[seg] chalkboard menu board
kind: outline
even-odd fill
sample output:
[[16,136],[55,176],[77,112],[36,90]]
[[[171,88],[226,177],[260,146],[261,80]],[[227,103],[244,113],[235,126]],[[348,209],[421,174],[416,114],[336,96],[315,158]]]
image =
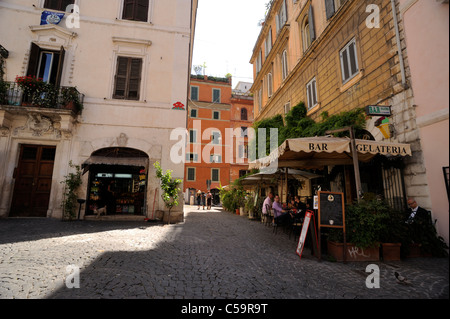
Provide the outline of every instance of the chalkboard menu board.
[[345,218],[344,208],[343,193],[323,192],[318,192],[319,212],[319,227],[343,227]]

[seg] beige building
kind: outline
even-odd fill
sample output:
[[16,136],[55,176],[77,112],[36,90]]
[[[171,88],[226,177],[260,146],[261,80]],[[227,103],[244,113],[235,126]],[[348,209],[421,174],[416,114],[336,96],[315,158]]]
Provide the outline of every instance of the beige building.
[[[422,206],[432,211],[433,219],[438,219],[438,231],[448,240],[448,200],[445,196],[442,169],[447,167],[446,179],[448,183],[448,154],[435,157],[436,149],[448,150],[448,72],[443,71],[448,63],[448,1],[350,0],[272,0],[267,14],[254,48],[250,62],[254,67],[254,83],[251,90],[255,101],[255,121],[272,118],[277,115],[284,115],[300,102],[305,102],[308,117],[320,122],[323,111],[331,115],[372,105],[390,107],[391,113],[383,122],[377,123],[381,116],[367,116],[365,138],[382,142],[405,143],[410,144],[413,154],[396,163],[392,161],[380,162],[378,168],[361,166],[362,191],[380,193],[400,210],[406,208],[406,197],[415,196]],[[347,203],[356,198],[355,187],[350,183],[335,183],[335,190],[345,192]],[[342,181],[353,181],[351,168],[339,173],[334,167],[328,167],[328,172],[335,176],[344,175]],[[419,21],[428,21],[426,29]],[[446,131],[445,136],[440,136],[438,130]],[[427,18],[422,17],[425,8]],[[431,28],[434,36],[429,36]]]
[[[131,218],[151,217],[159,210],[166,210],[161,198],[161,189],[152,164],[159,160],[164,171],[171,168],[174,178],[183,178],[184,164],[170,161],[170,150],[176,141],[170,141],[170,133],[175,128],[186,128],[186,106],[197,5],[197,1],[171,0],[158,1],[90,0],[55,1],[41,0],[2,0],[0,4],[0,44],[3,48],[3,96],[0,107],[0,217],[23,216],[35,216],[61,218],[63,214],[61,206],[65,185],[61,183],[69,173],[75,170],[68,165],[70,161],[83,168],[82,186],[78,188],[77,197],[88,200],[81,211],[82,217],[92,215],[95,209],[107,205],[107,215]],[[38,85],[45,90],[28,92],[23,83],[15,83],[16,77],[35,76],[43,80]],[[83,104],[82,111],[66,109],[64,99],[68,92],[75,92]],[[184,217],[181,203],[171,214],[172,221],[181,221]],[[52,94],[58,98],[51,100]],[[31,79],[21,78],[25,82]],[[76,91],[67,88],[76,87]]]

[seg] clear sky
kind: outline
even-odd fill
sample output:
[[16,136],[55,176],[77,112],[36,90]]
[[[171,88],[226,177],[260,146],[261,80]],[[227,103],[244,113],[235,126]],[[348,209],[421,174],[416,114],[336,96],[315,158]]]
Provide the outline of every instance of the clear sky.
[[233,77],[233,87],[240,81],[253,82],[253,72],[252,66],[249,62],[252,54],[253,48],[255,44],[261,28],[258,23],[265,17],[266,8],[265,4],[270,0],[199,0],[194,44],[193,65],[202,65],[206,63],[206,74],[211,76],[224,77],[227,73],[231,73]]

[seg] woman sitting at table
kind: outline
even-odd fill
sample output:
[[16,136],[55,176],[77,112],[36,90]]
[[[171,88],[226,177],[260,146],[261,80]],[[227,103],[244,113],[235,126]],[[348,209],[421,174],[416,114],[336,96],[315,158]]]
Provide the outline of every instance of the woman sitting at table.
[[288,211],[284,210],[280,202],[280,199],[278,195],[275,195],[275,200],[272,206],[272,208],[274,212],[274,221],[277,225],[277,223],[281,224],[290,221],[292,217],[290,213]]

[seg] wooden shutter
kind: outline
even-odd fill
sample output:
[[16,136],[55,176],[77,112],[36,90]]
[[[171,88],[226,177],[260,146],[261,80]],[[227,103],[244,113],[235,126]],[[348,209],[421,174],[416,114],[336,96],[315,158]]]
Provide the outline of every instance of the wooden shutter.
[[63,46],[61,46],[59,57],[59,59],[57,69],[55,84],[56,87],[59,87],[61,83],[63,66],[64,65],[65,51]]
[[141,77],[142,63],[142,59],[136,59],[134,58],[129,61],[130,66],[128,90],[127,95],[128,99],[137,100],[139,100],[140,87]]
[[29,58],[29,62],[27,71],[26,75],[36,76],[39,62],[40,54],[41,50],[39,46],[33,43],[31,43],[30,53]]
[[128,58],[124,57],[118,57],[116,73],[115,82],[114,94],[114,98],[120,98],[124,99],[126,96],[127,83],[128,67]]
[[335,13],[334,0],[325,0],[326,14],[327,20],[331,18],[334,14]]
[[123,12],[122,19],[133,20],[134,16],[135,0],[124,0],[123,8]]
[[150,0],[137,0],[135,11],[135,20],[146,22],[148,21],[149,1]]
[[308,20],[309,24],[310,34],[311,43],[316,39],[315,28],[314,18],[313,11],[313,7],[311,6],[309,7]]

